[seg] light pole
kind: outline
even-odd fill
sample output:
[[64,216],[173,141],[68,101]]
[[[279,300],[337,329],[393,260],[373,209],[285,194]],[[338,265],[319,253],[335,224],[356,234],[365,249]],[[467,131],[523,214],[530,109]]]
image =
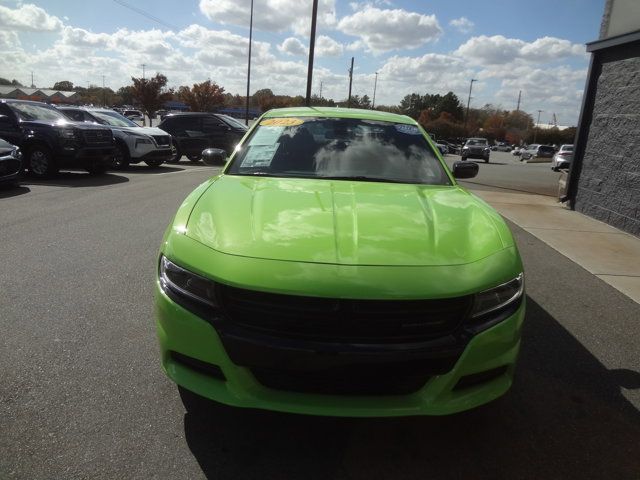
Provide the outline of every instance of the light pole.
[[317,14],[318,4],[318,0],[313,0],[311,26],[308,65],[307,85],[306,92],[306,106],[309,107],[311,99],[312,77],[315,45],[316,27]]
[[372,109],[376,108],[375,107],[375,103],[376,93],[377,86],[378,72],[375,72],[374,89],[373,94],[372,105]]
[[535,144],[537,136],[538,126],[540,122],[540,115],[543,110],[537,110],[538,114],[536,126],[535,124],[534,129],[534,136],[533,143]]
[[349,81],[348,100],[347,107],[349,108],[351,107],[351,103],[352,83],[353,69],[354,61],[354,57],[352,57],[351,62],[351,66],[349,70]]
[[250,35],[249,39],[248,62],[247,85],[246,95],[245,118],[245,125],[249,126],[248,125],[249,109],[250,82],[251,59],[252,39],[252,30],[253,10],[253,6],[254,2],[251,0],[250,23]]
[[105,75],[102,75],[103,91],[103,106],[106,107],[106,98],[105,81]]
[[467,105],[464,123],[464,128],[465,136],[467,133],[467,124],[469,112],[470,103],[472,88],[474,82],[479,81],[476,79],[472,78],[470,82],[470,86]]

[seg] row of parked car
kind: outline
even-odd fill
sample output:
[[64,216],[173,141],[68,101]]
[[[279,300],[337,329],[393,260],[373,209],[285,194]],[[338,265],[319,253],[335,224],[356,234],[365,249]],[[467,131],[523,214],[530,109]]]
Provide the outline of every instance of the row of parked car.
[[123,169],[131,164],[143,162],[154,169],[164,163],[177,163],[183,155],[193,162],[200,161],[203,150],[210,148],[219,149],[228,155],[245,133],[248,128],[230,116],[201,112],[168,114],[157,127],[142,127],[114,110],[101,108],[57,107],[40,102],[6,99],[0,102],[0,182],[15,182],[24,169],[28,170],[34,177],[46,177],[54,174],[62,167],[81,168],[93,174],[100,174],[109,169]]

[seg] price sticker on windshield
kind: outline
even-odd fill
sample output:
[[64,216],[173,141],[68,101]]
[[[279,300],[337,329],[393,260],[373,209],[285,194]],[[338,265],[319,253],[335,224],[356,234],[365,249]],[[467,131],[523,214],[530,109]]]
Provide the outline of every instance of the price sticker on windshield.
[[305,122],[299,118],[294,118],[288,117],[286,118],[268,118],[261,121],[260,124],[262,126],[276,126],[285,127],[302,125]]
[[420,135],[421,133],[417,126],[413,125],[403,124],[395,124],[394,126],[397,131],[404,134],[413,135]]

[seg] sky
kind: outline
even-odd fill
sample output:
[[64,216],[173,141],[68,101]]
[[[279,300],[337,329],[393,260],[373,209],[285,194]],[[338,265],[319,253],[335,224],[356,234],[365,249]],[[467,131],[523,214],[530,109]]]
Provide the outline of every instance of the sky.
[[[597,40],[605,0],[319,0],[313,91],[333,100],[346,99],[348,91],[348,71],[351,57],[355,58],[353,94],[373,96],[377,71],[376,104],[394,105],[407,93],[455,93],[466,105],[470,81],[475,78],[470,106],[478,108],[488,104],[508,110],[516,109],[518,93],[522,92],[521,109],[540,119],[541,123],[551,122],[554,113],[559,125],[576,125],[589,62],[584,43]],[[79,86],[104,85],[115,89],[131,83],[131,76],[142,77],[142,63],[147,76],[160,72],[168,76],[169,86],[189,85],[211,79],[232,93],[246,94],[250,0],[43,0],[37,1],[0,0],[0,77],[15,79],[29,87],[32,71],[36,87],[50,87],[57,81],[68,80]],[[268,87],[276,94],[305,95],[312,0],[254,0],[251,92]]]

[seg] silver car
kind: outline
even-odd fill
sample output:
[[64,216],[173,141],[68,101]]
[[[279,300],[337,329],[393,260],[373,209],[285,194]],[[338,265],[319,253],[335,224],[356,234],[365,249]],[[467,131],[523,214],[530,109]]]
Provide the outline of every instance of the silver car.
[[551,162],[555,152],[555,149],[551,146],[536,144],[532,144],[527,147],[522,149],[520,156],[520,161],[527,161],[528,163],[547,162]]
[[174,156],[175,152],[172,142],[171,135],[161,129],[153,127],[141,127],[116,111],[108,109],[67,107],[58,107],[66,116],[76,121],[97,123],[110,127],[116,140],[116,149],[114,159],[114,169],[124,169],[133,164],[143,161],[150,167],[157,167]]
[[560,147],[558,152],[554,156],[551,165],[551,169],[554,171],[558,171],[561,169],[568,169],[572,161],[574,148],[573,144],[565,144]]

